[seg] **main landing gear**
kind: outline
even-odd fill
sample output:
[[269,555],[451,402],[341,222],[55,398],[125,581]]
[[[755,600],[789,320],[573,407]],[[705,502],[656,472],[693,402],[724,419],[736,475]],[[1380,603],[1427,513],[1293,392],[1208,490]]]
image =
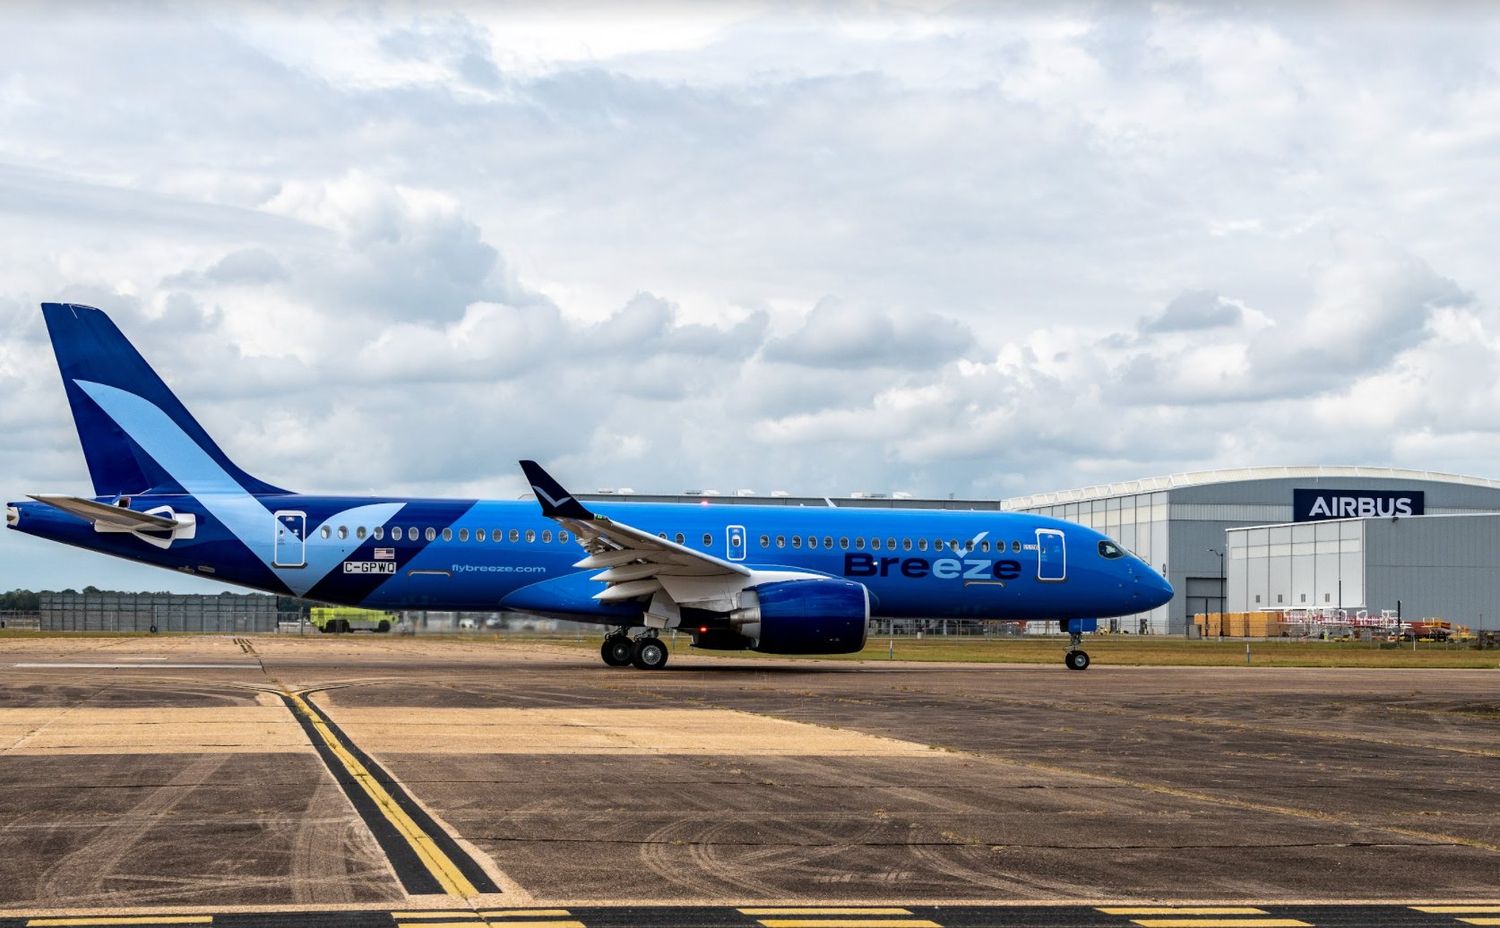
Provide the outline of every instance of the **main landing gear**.
[[601,656],[606,664],[612,667],[634,666],[640,669],[657,670],[666,667],[670,651],[665,642],[661,641],[656,630],[648,629],[640,636],[633,639],[628,636],[628,629],[622,628],[607,636],[601,647]]
[[1065,655],[1064,663],[1068,669],[1081,671],[1087,669],[1090,664],[1090,659],[1087,653],[1081,649],[1082,635],[1076,631],[1070,634],[1069,648]]

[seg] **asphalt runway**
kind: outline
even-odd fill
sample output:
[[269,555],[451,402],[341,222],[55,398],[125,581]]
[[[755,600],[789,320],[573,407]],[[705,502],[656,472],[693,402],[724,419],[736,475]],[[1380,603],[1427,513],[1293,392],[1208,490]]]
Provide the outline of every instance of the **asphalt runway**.
[[1056,667],[705,658],[677,648],[666,672],[604,668],[593,650],[381,636],[0,640],[0,925],[266,924],[566,928],[651,924],[800,928],[925,928],[979,924],[1266,928],[1343,924],[1500,925],[1500,685],[1497,671],[1105,667],[1078,674]]

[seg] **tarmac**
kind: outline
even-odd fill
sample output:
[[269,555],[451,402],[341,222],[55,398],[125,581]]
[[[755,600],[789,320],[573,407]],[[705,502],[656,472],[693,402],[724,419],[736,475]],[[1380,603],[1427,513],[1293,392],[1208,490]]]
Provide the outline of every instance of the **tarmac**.
[[705,657],[678,646],[666,671],[605,668],[592,648],[362,635],[330,637],[0,638],[0,926],[168,924],[596,928],[624,924],[810,928],[921,928],[984,925],[1292,928],[1308,924],[1500,925],[1500,678],[1496,671],[1110,667],[853,662]]

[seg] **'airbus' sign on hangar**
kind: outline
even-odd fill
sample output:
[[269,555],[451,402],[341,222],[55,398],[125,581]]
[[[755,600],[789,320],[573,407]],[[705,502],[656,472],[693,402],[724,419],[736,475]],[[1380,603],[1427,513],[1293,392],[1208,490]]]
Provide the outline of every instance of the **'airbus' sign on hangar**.
[[1425,491],[1390,491],[1368,490],[1312,489],[1295,488],[1294,493],[1294,521],[1301,522],[1348,518],[1396,517],[1424,515]]

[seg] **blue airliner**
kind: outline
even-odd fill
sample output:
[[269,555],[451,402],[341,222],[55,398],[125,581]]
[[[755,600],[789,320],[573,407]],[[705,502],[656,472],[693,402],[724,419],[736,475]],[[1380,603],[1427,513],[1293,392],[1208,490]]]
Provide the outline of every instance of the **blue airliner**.
[[607,629],[600,653],[609,666],[664,667],[669,656],[662,630],[681,630],[697,648],[808,655],[858,652],[865,646],[870,616],[1054,620],[1071,636],[1065,666],[1081,671],[1089,665],[1080,635],[1097,629],[1097,618],[1145,612],[1168,601],[1174,592],[1162,576],[1106,536],[1079,524],[1020,513],[635,503],[583,504],[533,461],[520,461],[537,501],[326,496],[295,493],[254,478],[231,462],[103,311],[82,305],[45,303],[42,307],[93,485],[93,496],[35,495],[7,506],[7,528],[71,545],[278,594],[375,609],[510,610],[599,624]]

